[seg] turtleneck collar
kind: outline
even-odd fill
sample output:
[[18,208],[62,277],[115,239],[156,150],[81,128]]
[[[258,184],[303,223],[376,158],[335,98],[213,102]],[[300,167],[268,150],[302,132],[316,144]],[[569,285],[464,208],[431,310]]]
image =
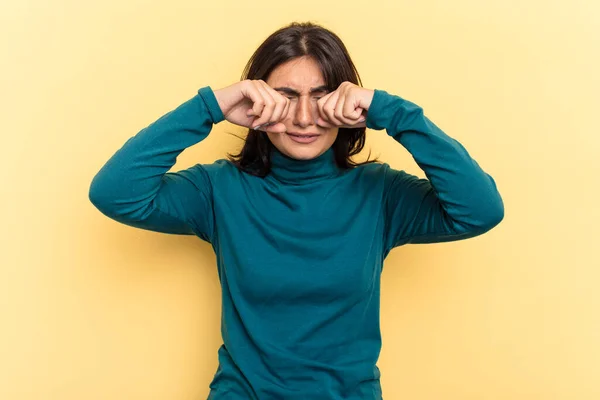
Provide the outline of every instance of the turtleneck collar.
[[335,161],[334,151],[331,147],[321,155],[313,159],[307,160],[299,160],[288,157],[274,147],[271,149],[271,175],[276,179],[284,183],[295,184],[303,184],[334,177],[342,173]]

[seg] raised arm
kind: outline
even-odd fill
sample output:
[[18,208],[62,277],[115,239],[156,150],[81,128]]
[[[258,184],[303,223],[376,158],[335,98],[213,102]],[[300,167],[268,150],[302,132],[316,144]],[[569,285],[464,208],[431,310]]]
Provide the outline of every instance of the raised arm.
[[212,194],[209,179],[203,167],[199,165],[173,173],[168,172],[174,165],[179,154],[185,149],[205,139],[211,131],[213,125],[223,120],[224,116],[210,87],[206,87],[199,90],[196,95],[173,110],[164,115],[132,137],[110,158],[92,180],[89,190],[89,199],[103,214],[117,221],[138,228],[165,233],[190,235],[196,234],[206,241],[211,241],[213,231]]
[[406,148],[428,178],[422,179],[408,173],[388,168],[386,172],[385,208],[387,229],[385,242],[387,250],[408,243],[424,243],[445,242],[466,239],[483,234],[499,224],[504,216],[504,205],[493,178],[485,172],[460,143],[447,135],[424,115],[422,108],[411,102],[381,90],[376,90],[367,115],[367,127],[377,130],[386,129],[387,133]]
[[286,126],[279,122],[289,109],[290,101],[270,88],[261,80],[244,80],[215,91],[208,86],[199,90],[195,96],[163,116],[128,140],[108,161],[93,179],[89,191],[89,199],[102,213],[115,220],[134,227],[165,233],[190,235],[194,234],[211,243],[215,231],[213,208],[212,186],[206,170],[202,164],[174,173],[168,173],[175,163],[178,155],[185,149],[205,139],[211,131],[213,125],[224,120],[243,127],[265,127],[274,132],[283,132]]

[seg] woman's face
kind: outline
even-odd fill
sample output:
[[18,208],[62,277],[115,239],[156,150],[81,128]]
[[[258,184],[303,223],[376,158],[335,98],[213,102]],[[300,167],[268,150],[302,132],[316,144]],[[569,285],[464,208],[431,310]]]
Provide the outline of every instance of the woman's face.
[[314,59],[305,56],[287,62],[280,65],[273,70],[266,82],[272,88],[291,100],[287,116],[281,121],[287,128],[285,133],[267,133],[270,140],[277,149],[284,154],[294,159],[307,160],[318,157],[330,148],[338,136],[338,128],[324,128],[316,124],[318,116],[317,101],[323,96],[328,93],[323,76],[317,63]]

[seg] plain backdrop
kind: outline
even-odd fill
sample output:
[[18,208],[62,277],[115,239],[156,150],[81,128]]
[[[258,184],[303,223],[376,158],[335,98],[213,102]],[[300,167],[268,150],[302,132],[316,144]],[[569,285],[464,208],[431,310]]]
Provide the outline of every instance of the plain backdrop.
[[[365,87],[383,89],[421,105],[427,116],[452,137],[458,140],[495,180],[506,204],[505,221],[486,235],[460,242],[395,248],[386,261],[382,278],[381,325],[384,345],[379,361],[384,398],[392,400],[590,400],[600,398],[600,261],[598,255],[600,144],[598,124],[600,80],[600,3],[592,1],[493,0],[415,1],[255,1],[143,0],[89,2],[72,0],[0,2],[0,82],[2,137],[0,317],[0,397],[4,400],[204,400],[216,368],[220,334],[220,290],[211,247],[197,238],[154,233],[125,226],[104,217],[88,200],[88,186],[98,170],[131,136],[208,85],[216,89],[237,81],[248,58],[267,35],[289,22],[312,20],[340,34],[361,73]],[[239,148],[241,129],[225,122],[217,125],[206,141],[183,152],[173,170],[214,161]],[[396,168],[424,177],[409,153],[382,131],[369,131],[367,151]]]

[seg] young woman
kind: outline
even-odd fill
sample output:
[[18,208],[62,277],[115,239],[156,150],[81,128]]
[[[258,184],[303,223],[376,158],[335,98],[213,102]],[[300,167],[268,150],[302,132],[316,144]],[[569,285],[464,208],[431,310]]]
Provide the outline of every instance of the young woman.
[[[381,346],[379,318],[380,280],[384,259],[392,248],[409,243],[432,243],[467,239],[487,232],[503,220],[504,206],[494,181],[460,144],[434,125],[417,105],[385,91],[363,88],[353,62],[339,37],[319,25],[294,23],[273,33],[253,54],[239,83],[214,91],[208,86],[200,89],[197,94],[129,139],[98,172],[90,186],[90,200],[104,215],[130,226],[172,234],[195,235],[211,243],[216,255],[222,291],[222,345],[218,351],[219,367],[210,385],[209,399],[248,400],[382,399],[377,362]],[[241,152],[229,159],[194,166],[177,172],[168,172],[182,151],[208,137],[213,125],[225,120],[250,129]],[[377,162],[357,164],[350,159],[364,147],[365,129],[384,130],[410,152],[429,179],[423,179]]]

